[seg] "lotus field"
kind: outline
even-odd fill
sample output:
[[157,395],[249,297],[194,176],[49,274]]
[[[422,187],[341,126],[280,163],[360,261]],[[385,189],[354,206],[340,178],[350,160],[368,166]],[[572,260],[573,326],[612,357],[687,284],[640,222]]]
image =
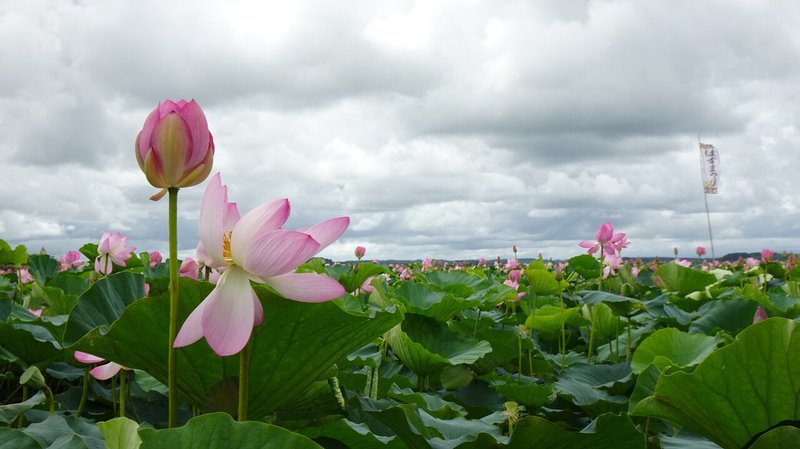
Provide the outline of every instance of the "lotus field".
[[[760,256],[724,262],[710,259],[700,247],[695,259],[645,260],[622,257],[631,243],[609,223],[601,224],[593,239],[575,243],[575,256],[565,261],[531,260],[502,259],[455,262],[435,260],[397,264],[369,261],[368,248],[354,247],[354,261],[333,263],[316,255],[344,235],[350,220],[342,215],[296,231],[283,227],[290,213],[290,200],[277,199],[240,213],[219,173],[213,173],[214,142],[197,103],[164,101],[148,116],[135,142],[135,157],[148,182],[158,190],[151,199],[169,201],[169,255],[134,248],[136,236],[109,232],[67,254],[54,256],[0,240],[0,396],[0,448],[458,448],[800,448],[800,267],[796,256],[764,250]],[[203,183],[205,190],[199,215],[199,240],[194,257],[177,258],[177,191]]]

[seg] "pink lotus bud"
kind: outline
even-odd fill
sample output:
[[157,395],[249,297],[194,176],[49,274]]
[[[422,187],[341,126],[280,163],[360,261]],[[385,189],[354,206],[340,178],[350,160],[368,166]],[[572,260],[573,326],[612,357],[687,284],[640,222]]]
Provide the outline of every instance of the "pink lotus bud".
[[770,249],[762,249],[761,252],[762,261],[767,262],[769,262],[774,257],[774,253],[775,252]]
[[149,265],[150,267],[154,267],[160,263],[161,263],[163,259],[161,254],[157,251],[151,251],[153,252],[149,252]]
[[754,324],[764,320],[768,319],[768,316],[764,308],[760,305],[759,304],[753,318],[753,322]]
[[189,187],[200,183],[206,179],[210,172],[213,164],[214,145],[204,113],[194,99],[187,103],[184,99],[177,102],[166,100],[158,105],[148,116],[136,139],[135,146],[136,159],[151,185],[163,190],[152,196],[151,200],[158,200],[166,193],[166,189],[173,187]]
[[696,249],[696,252],[699,258],[705,255],[706,253],[706,248],[702,246],[698,246]]
[[518,283],[520,279],[522,274],[522,270],[513,270],[509,272],[508,277],[511,281]]
[[357,246],[355,249],[355,257],[358,259],[364,258],[366,251],[365,247],[361,246]]

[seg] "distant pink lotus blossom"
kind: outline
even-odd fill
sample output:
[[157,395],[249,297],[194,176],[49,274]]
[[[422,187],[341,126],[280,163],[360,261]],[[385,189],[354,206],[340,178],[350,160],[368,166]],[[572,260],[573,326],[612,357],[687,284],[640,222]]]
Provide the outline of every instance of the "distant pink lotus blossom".
[[635,266],[631,267],[631,273],[632,277],[637,278],[640,273],[641,268],[640,270],[639,266]]
[[675,264],[683,267],[687,267],[687,268],[692,266],[692,262],[688,260],[684,259],[676,259],[675,262]]
[[163,259],[161,254],[157,251],[153,251],[149,253],[149,265],[150,267],[154,267],[160,263],[161,263]]
[[114,264],[124,267],[127,261],[131,256],[136,247],[127,247],[128,237],[122,237],[119,232],[110,233],[104,232],[98,246],[98,256],[95,261],[95,271],[102,274],[107,275],[112,272]]
[[609,222],[608,222],[601,225],[596,232],[596,241],[581,241],[578,245],[583,248],[587,249],[588,254],[594,254],[597,250],[602,248],[603,254],[610,254],[614,255],[617,251],[616,244],[624,240],[623,244],[627,247],[628,242],[625,239],[625,233],[618,233],[614,234],[613,225]]
[[83,266],[85,262],[81,258],[81,254],[77,251],[68,251],[60,260],[59,271],[66,271],[75,268],[79,268]]
[[509,258],[506,263],[505,268],[507,270],[514,270],[518,268],[519,267],[519,263],[517,259],[515,258]]
[[[97,366],[88,372],[89,374],[99,380],[105,380],[109,379],[118,373],[122,369],[129,369],[114,362],[110,362],[106,364]],[[74,354],[75,359],[80,362],[90,364],[105,362],[105,359],[95,356],[91,354],[79,351],[75,351]]]
[[707,253],[706,248],[702,246],[698,246],[696,249],[697,256],[699,257],[703,257]]
[[27,268],[20,268],[17,273],[18,275],[18,282],[21,284],[25,284],[33,282],[34,280],[33,276],[32,276]]
[[421,266],[423,270],[423,271],[432,269],[433,267],[433,263],[431,258],[430,257],[426,257],[423,261]]
[[745,261],[744,264],[744,268],[743,266],[744,271],[749,271],[760,266],[760,262],[759,260],[752,257],[748,257]]
[[304,302],[322,302],[336,298],[345,293],[341,284],[326,276],[314,273],[294,273],[297,267],[339,238],[349,225],[349,218],[341,217],[328,220],[301,231],[288,230],[280,228],[288,218],[290,207],[287,199],[269,201],[257,207],[241,218],[236,204],[228,202],[226,189],[218,172],[207,186],[201,207],[199,223],[199,237],[213,262],[226,266],[214,289],[189,316],[183,324],[174,342],[175,347],[187,346],[204,337],[217,356],[228,356],[240,352],[250,339],[253,328],[263,321],[263,308],[250,284],[251,280],[267,284],[286,298]]
[[486,259],[483,257],[481,257],[478,261],[478,266],[485,266],[486,262]]
[[761,252],[761,258],[764,263],[766,263],[770,261],[774,258],[774,251],[770,249],[762,249]]
[[760,305],[759,304],[753,318],[753,324],[757,323],[764,320],[768,319],[768,316],[764,308]]

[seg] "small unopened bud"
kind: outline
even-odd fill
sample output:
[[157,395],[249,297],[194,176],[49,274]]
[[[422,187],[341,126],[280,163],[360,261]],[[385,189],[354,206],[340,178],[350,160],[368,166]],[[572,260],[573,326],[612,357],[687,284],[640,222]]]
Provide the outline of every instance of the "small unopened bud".
[[354,253],[356,258],[359,259],[363,258],[365,255],[366,251],[365,247],[361,246],[357,246],[355,249]]
[[45,381],[44,377],[39,369],[35,366],[29,366],[23,373],[20,377],[19,382],[20,384],[33,389],[38,390],[42,389],[45,385]]
[[759,304],[753,318],[753,322],[754,324],[764,320],[768,319],[768,316],[764,308],[760,305]]

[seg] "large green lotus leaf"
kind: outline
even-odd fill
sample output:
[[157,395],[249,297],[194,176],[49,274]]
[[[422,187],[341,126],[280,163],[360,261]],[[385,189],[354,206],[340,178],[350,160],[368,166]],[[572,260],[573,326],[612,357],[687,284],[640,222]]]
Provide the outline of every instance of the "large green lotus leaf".
[[405,449],[407,446],[403,443],[401,439],[395,436],[385,436],[374,434],[366,424],[354,422],[344,418],[329,422],[317,427],[304,427],[298,431],[307,436],[322,444],[326,447],[342,447],[331,444],[325,444],[331,440],[335,440],[343,444],[345,448],[354,449],[372,449],[376,448],[397,449]]
[[8,323],[0,322],[0,348],[1,348],[13,354],[27,366],[36,364],[51,360],[59,356],[62,352],[62,348],[47,328],[35,324],[17,323]]
[[157,430],[153,429],[141,429],[139,432],[142,442],[140,449],[159,449],[170,448],[193,449],[221,448],[254,449],[316,449],[321,447],[305,436],[294,433],[277,426],[255,421],[236,422],[229,415],[222,413],[210,413],[191,419],[183,427]]
[[524,271],[530,283],[532,291],[537,295],[559,295],[563,289],[553,273],[542,269],[530,268]]
[[594,333],[594,344],[598,344],[613,338],[617,335],[625,331],[627,324],[617,316],[607,304],[602,302],[592,306],[584,305],[580,310],[587,325],[587,329],[584,338],[588,341],[592,329]]
[[695,434],[689,431],[681,430],[677,435],[671,436],[662,436],[660,439],[661,449],[721,449],[718,445],[701,436]]
[[28,259],[27,248],[23,245],[19,245],[13,249],[10,246],[5,240],[0,239],[0,266],[5,266],[9,265],[20,266],[25,264]]
[[656,331],[641,342],[635,351],[631,363],[631,367],[634,373],[639,374],[650,364],[654,364],[662,370],[673,364],[679,367],[687,367],[695,365],[701,362],[718,348],[716,338],[702,334],[689,334],[673,328],[664,328]]
[[29,256],[28,261],[29,271],[33,276],[41,285],[45,285],[48,279],[57,275],[59,263],[49,255],[43,254],[33,255]]
[[569,324],[575,326],[585,323],[577,307],[569,308],[562,308],[558,306],[550,305],[546,305],[539,308],[532,314],[527,319],[525,323],[528,328],[541,331],[546,334],[552,335],[559,334],[563,325]]
[[89,280],[79,274],[66,271],[58,273],[55,277],[51,278],[47,281],[46,286],[58,288],[68,295],[80,296],[82,294],[90,287]]
[[749,449],[781,449],[795,447],[800,443],[800,428],[786,425],[775,428],[761,435],[753,444],[749,446]]
[[447,365],[469,364],[473,363],[492,350],[488,342],[461,335],[450,331],[445,324],[434,319],[420,315],[412,314],[406,314],[402,325],[394,328],[388,333],[388,339],[393,351],[403,363],[418,375],[428,375]]
[[137,422],[124,417],[120,417],[103,422],[98,422],[97,426],[103,435],[106,449],[138,449],[141,443],[141,439],[138,434],[138,430],[139,426]]
[[495,391],[518,403],[523,404],[528,408],[528,412],[532,412],[536,409],[552,403],[556,398],[556,394],[553,385],[536,383],[527,377],[520,379],[513,375],[504,375],[495,373],[491,373],[483,377]]
[[42,447],[37,440],[20,430],[0,427],[0,449],[42,449]]
[[46,316],[63,315],[68,315],[77,302],[79,296],[73,295],[66,295],[61,289],[54,287],[41,287],[38,283],[34,283],[31,290],[32,297],[37,304],[46,304],[47,307],[44,313]]
[[567,266],[567,272],[576,272],[581,275],[584,279],[589,280],[594,279],[600,276],[602,272],[602,265],[599,260],[592,256],[587,254],[576,256],[569,259]]
[[594,432],[578,432],[567,430],[561,425],[537,416],[531,416],[524,418],[515,426],[509,446],[513,449],[526,449],[530,448],[543,449],[646,449],[645,437],[636,430],[632,421],[627,415],[604,414],[598,417],[594,425]]
[[362,400],[362,405],[367,413],[375,417],[392,430],[403,440],[408,448],[461,449],[476,448],[474,449],[497,447],[497,443],[505,443],[507,439],[496,424],[503,419],[501,413],[496,413],[480,419],[469,419],[462,417],[458,417],[450,419],[439,419],[420,409],[415,404],[386,405],[373,401]]
[[656,274],[664,284],[667,290],[676,292],[682,296],[688,295],[690,293],[700,291],[704,291],[706,286],[710,285],[718,281],[716,277],[712,274],[698,270],[681,266],[671,262],[669,263],[660,265],[656,270]]
[[466,298],[477,290],[488,288],[491,284],[485,279],[459,270],[447,272],[437,270],[428,273],[426,277],[429,283],[444,291],[459,295]]
[[[494,370],[499,365],[504,365],[513,361],[515,365],[519,355],[520,340],[517,326],[500,326],[490,317],[483,314],[480,321],[476,323],[473,319],[467,319],[449,322],[450,329],[456,331],[465,336],[477,338],[489,342],[492,350],[482,358],[475,362],[478,370],[482,372]],[[530,338],[524,338],[522,344],[523,356],[534,347]]]
[[617,316],[626,316],[638,305],[642,303],[642,301],[637,299],[618,295],[602,291],[581,291],[579,294],[583,303],[593,305],[600,303],[604,303],[612,309]]
[[415,392],[409,388],[401,389],[396,385],[392,385],[387,396],[403,403],[415,404],[420,408],[437,418],[444,419],[466,416],[467,412],[463,407],[455,403],[443,400],[440,396],[424,393]]
[[700,317],[690,324],[689,331],[692,333],[700,333],[708,335],[712,335],[716,333],[721,329],[732,335],[735,335],[752,324],[753,318],[758,304],[754,301],[738,299],[736,300],[716,300],[710,301],[700,307],[696,313]]
[[481,303],[477,300],[469,300],[447,293],[434,291],[426,285],[410,282],[405,282],[394,293],[397,299],[405,305],[407,311],[413,313],[430,317],[441,321],[445,321],[451,318],[460,311],[465,309],[478,307]]
[[640,401],[652,395],[655,390],[658,380],[661,374],[661,370],[654,365],[651,364],[641,371],[638,376],[633,390],[630,395],[628,410],[630,413]]
[[102,326],[107,327],[121,316],[126,307],[136,300],[144,296],[144,276],[130,272],[122,272],[100,279],[78,298],[78,302],[71,310],[64,334],[63,341],[64,346],[69,346],[73,344],[91,330]]
[[688,325],[696,315],[696,312],[690,313],[683,310],[669,300],[669,295],[664,294],[643,303],[649,315],[666,324],[677,327],[684,327]]
[[39,441],[43,447],[71,449],[76,448],[96,448],[103,447],[103,439],[100,431],[93,422],[81,417],[50,414],[43,421],[29,425],[24,431]]
[[618,394],[622,388],[633,380],[628,367],[623,363],[615,365],[577,365],[569,368],[554,384],[558,395],[566,398],[583,409],[591,415],[595,416],[608,412],[620,412],[625,410],[628,402],[628,397]]
[[46,401],[45,393],[39,390],[35,395],[20,403],[0,405],[0,422],[8,424],[16,420],[19,415]]
[[[254,330],[251,346],[251,360],[249,394],[249,416],[256,418],[265,416],[300,396],[310,385],[324,376],[337,360],[369,343],[402,320],[402,313],[386,311],[371,316],[347,313],[333,302],[314,304],[295,302],[280,297],[261,286],[254,286],[264,308],[264,322]],[[104,336],[98,329],[91,332],[75,346],[79,349],[115,361],[125,366],[145,370],[162,383],[167,384],[167,354],[169,295],[165,294],[141,300],[130,305]],[[203,410],[235,411],[239,357],[217,357],[205,341],[201,341],[178,350],[178,388],[181,394]],[[183,323],[189,314],[213,288],[213,284],[180,278],[179,322]]]
[[739,334],[734,342],[713,352],[692,373],[678,372],[662,375],[657,384],[654,395],[643,400],[635,407],[633,414],[654,417],[694,430],[726,449],[741,448],[755,436],[784,421],[800,421],[800,329],[797,322],[781,318],[772,318],[749,327]]

